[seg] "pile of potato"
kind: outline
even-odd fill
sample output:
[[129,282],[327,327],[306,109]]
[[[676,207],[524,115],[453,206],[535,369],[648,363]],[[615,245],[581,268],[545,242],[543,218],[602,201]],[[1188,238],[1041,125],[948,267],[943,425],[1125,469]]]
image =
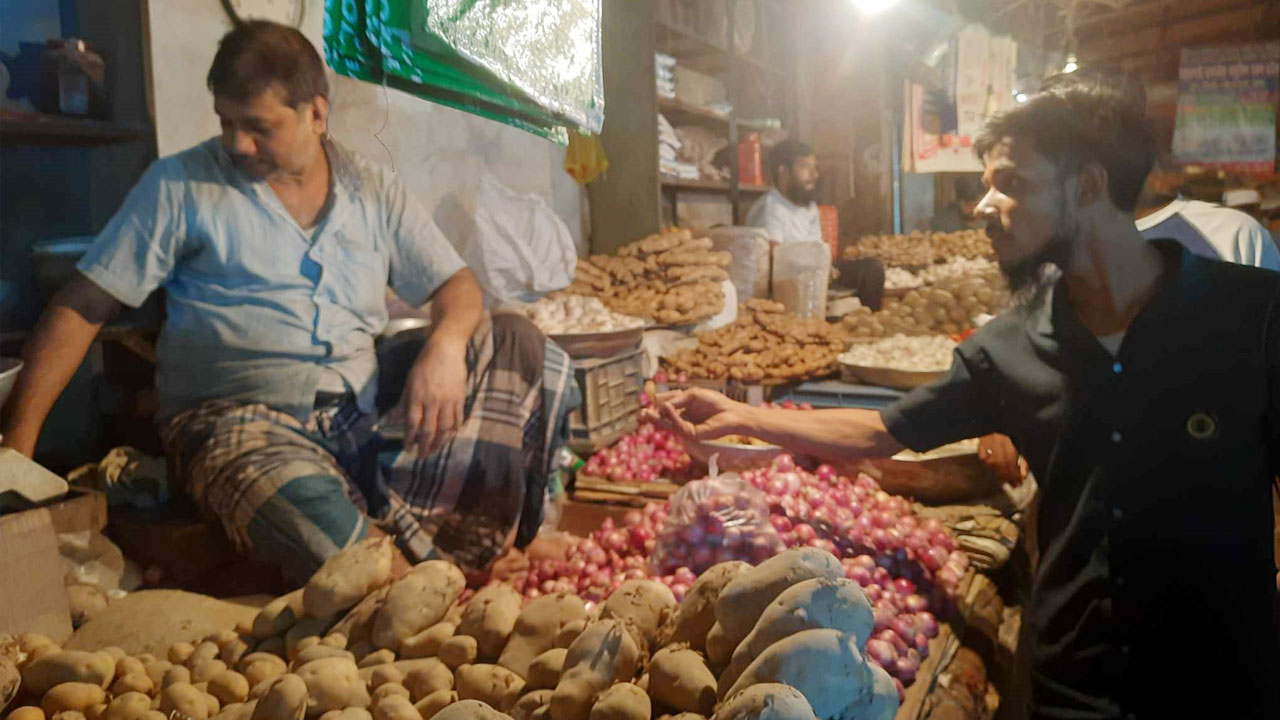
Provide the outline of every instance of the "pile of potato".
[[428,560],[393,580],[389,540],[369,539],[332,557],[303,588],[267,604],[251,624],[215,634],[196,643],[177,642],[163,659],[150,655],[129,656],[116,647],[93,652],[62,649],[40,635],[0,636],[0,712],[18,687],[9,720],[302,720],[650,720],[656,718],[739,720],[891,720],[899,702],[899,689],[884,671],[863,659],[863,648],[874,627],[873,611],[858,584],[845,578],[840,561],[826,551],[808,547],[787,551],[754,567],[738,561],[714,566],[699,578],[680,605],[662,582],[629,580],[594,609],[569,593],[543,595],[526,603],[510,586],[491,583],[465,602],[463,574],[450,563]]
[[633,242],[619,249],[617,256],[595,255],[586,260],[579,260],[574,282],[559,293],[598,297],[613,311],[634,317],[647,318],[664,325],[696,324],[717,315],[724,307],[723,281],[729,278],[727,269],[733,260],[728,252],[714,252],[709,238],[693,238],[688,230],[674,229]]
[[848,333],[838,325],[821,319],[801,318],[786,313],[783,304],[761,299],[752,299],[742,306],[735,322],[722,328],[700,333],[698,347],[679,351],[664,360],[669,373],[684,373],[693,378],[714,379],[729,378],[745,382],[756,382],[766,379],[797,379],[817,377],[834,371],[836,358],[848,345]]
[[989,238],[983,230],[971,229],[946,233],[918,231],[903,235],[888,234],[864,236],[844,250],[844,258],[848,260],[871,258],[877,258],[892,266],[924,266],[959,258],[990,258],[995,254]]
[[852,338],[859,339],[888,337],[897,334],[917,335],[924,334],[957,334],[974,327],[974,319],[983,314],[997,315],[1005,310],[1010,302],[1010,295],[1006,285],[998,275],[941,282],[928,287],[910,291],[901,298],[886,298],[881,312],[873,312],[867,307],[858,307],[843,317],[841,323]]

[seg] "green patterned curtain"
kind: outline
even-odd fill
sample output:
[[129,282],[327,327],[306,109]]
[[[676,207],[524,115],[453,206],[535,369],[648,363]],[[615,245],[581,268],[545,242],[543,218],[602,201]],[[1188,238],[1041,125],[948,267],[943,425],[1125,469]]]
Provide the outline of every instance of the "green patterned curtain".
[[603,121],[600,24],[601,0],[325,0],[325,53],[330,66],[341,74],[387,86],[529,131],[564,144],[567,129],[599,134]]

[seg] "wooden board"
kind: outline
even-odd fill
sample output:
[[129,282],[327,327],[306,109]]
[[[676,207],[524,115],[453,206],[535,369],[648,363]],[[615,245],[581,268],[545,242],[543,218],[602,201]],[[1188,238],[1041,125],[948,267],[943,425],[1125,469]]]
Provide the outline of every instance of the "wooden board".
[[929,695],[934,689],[939,676],[945,668],[951,657],[960,646],[957,636],[947,624],[940,625],[939,634],[929,642],[929,657],[924,659],[917,673],[917,679],[912,685],[906,688],[905,697],[896,716],[898,720],[915,720],[920,717]]
[[650,499],[665,500],[678,490],[680,485],[664,481],[627,483],[611,481],[579,474],[575,481],[575,492],[586,491],[590,492],[632,497],[642,497]]

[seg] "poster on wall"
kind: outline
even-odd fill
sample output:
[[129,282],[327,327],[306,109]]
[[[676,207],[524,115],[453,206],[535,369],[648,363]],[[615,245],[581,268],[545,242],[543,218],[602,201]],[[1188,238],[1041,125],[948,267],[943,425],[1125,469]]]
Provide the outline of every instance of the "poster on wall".
[[1180,58],[1178,99],[1172,150],[1177,163],[1247,173],[1270,173],[1275,169],[1277,105],[1280,100],[1280,41],[1255,44],[1206,48],[1183,48]]
[[1012,106],[1016,76],[1017,43],[1010,38],[992,35],[982,25],[973,24],[960,31],[952,44],[954,55],[954,98],[943,92],[929,91],[924,86],[910,82],[905,83],[904,100],[903,169],[907,172],[927,173],[944,172],[980,172],[983,166],[972,150],[974,138],[988,117]]

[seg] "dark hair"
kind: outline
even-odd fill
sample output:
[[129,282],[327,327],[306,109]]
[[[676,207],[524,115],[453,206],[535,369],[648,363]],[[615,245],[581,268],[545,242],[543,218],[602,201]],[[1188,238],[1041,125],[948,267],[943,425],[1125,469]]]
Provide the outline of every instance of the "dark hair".
[[790,169],[796,160],[814,154],[813,148],[807,144],[796,140],[787,139],[780,142],[771,149],[768,155],[768,172],[773,179],[777,180],[777,170],[781,165]]
[[254,20],[239,24],[223,36],[207,76],[207,85],[214,95],[242,100],[252,98],[278,84],[284,92],[286,104],[295,107],[320,96],[327,98],[329,90],[323,61],[311,42],[297,29],[268,21]]
[[1024,103],[997,115],[987,122],[975,141],[975,149],[980,158],[1007,138],[1025,140],[1057,167],[1060,175],[1077,172],[1088,163],[1097,162],[1107,171],[1109,196],[1117,207],[1127,212],[1134,210],[1154,161],[1154,140],[1142,112],[1137,106],[1109,89],[1075,85],[1053,88],[1033,96]]

